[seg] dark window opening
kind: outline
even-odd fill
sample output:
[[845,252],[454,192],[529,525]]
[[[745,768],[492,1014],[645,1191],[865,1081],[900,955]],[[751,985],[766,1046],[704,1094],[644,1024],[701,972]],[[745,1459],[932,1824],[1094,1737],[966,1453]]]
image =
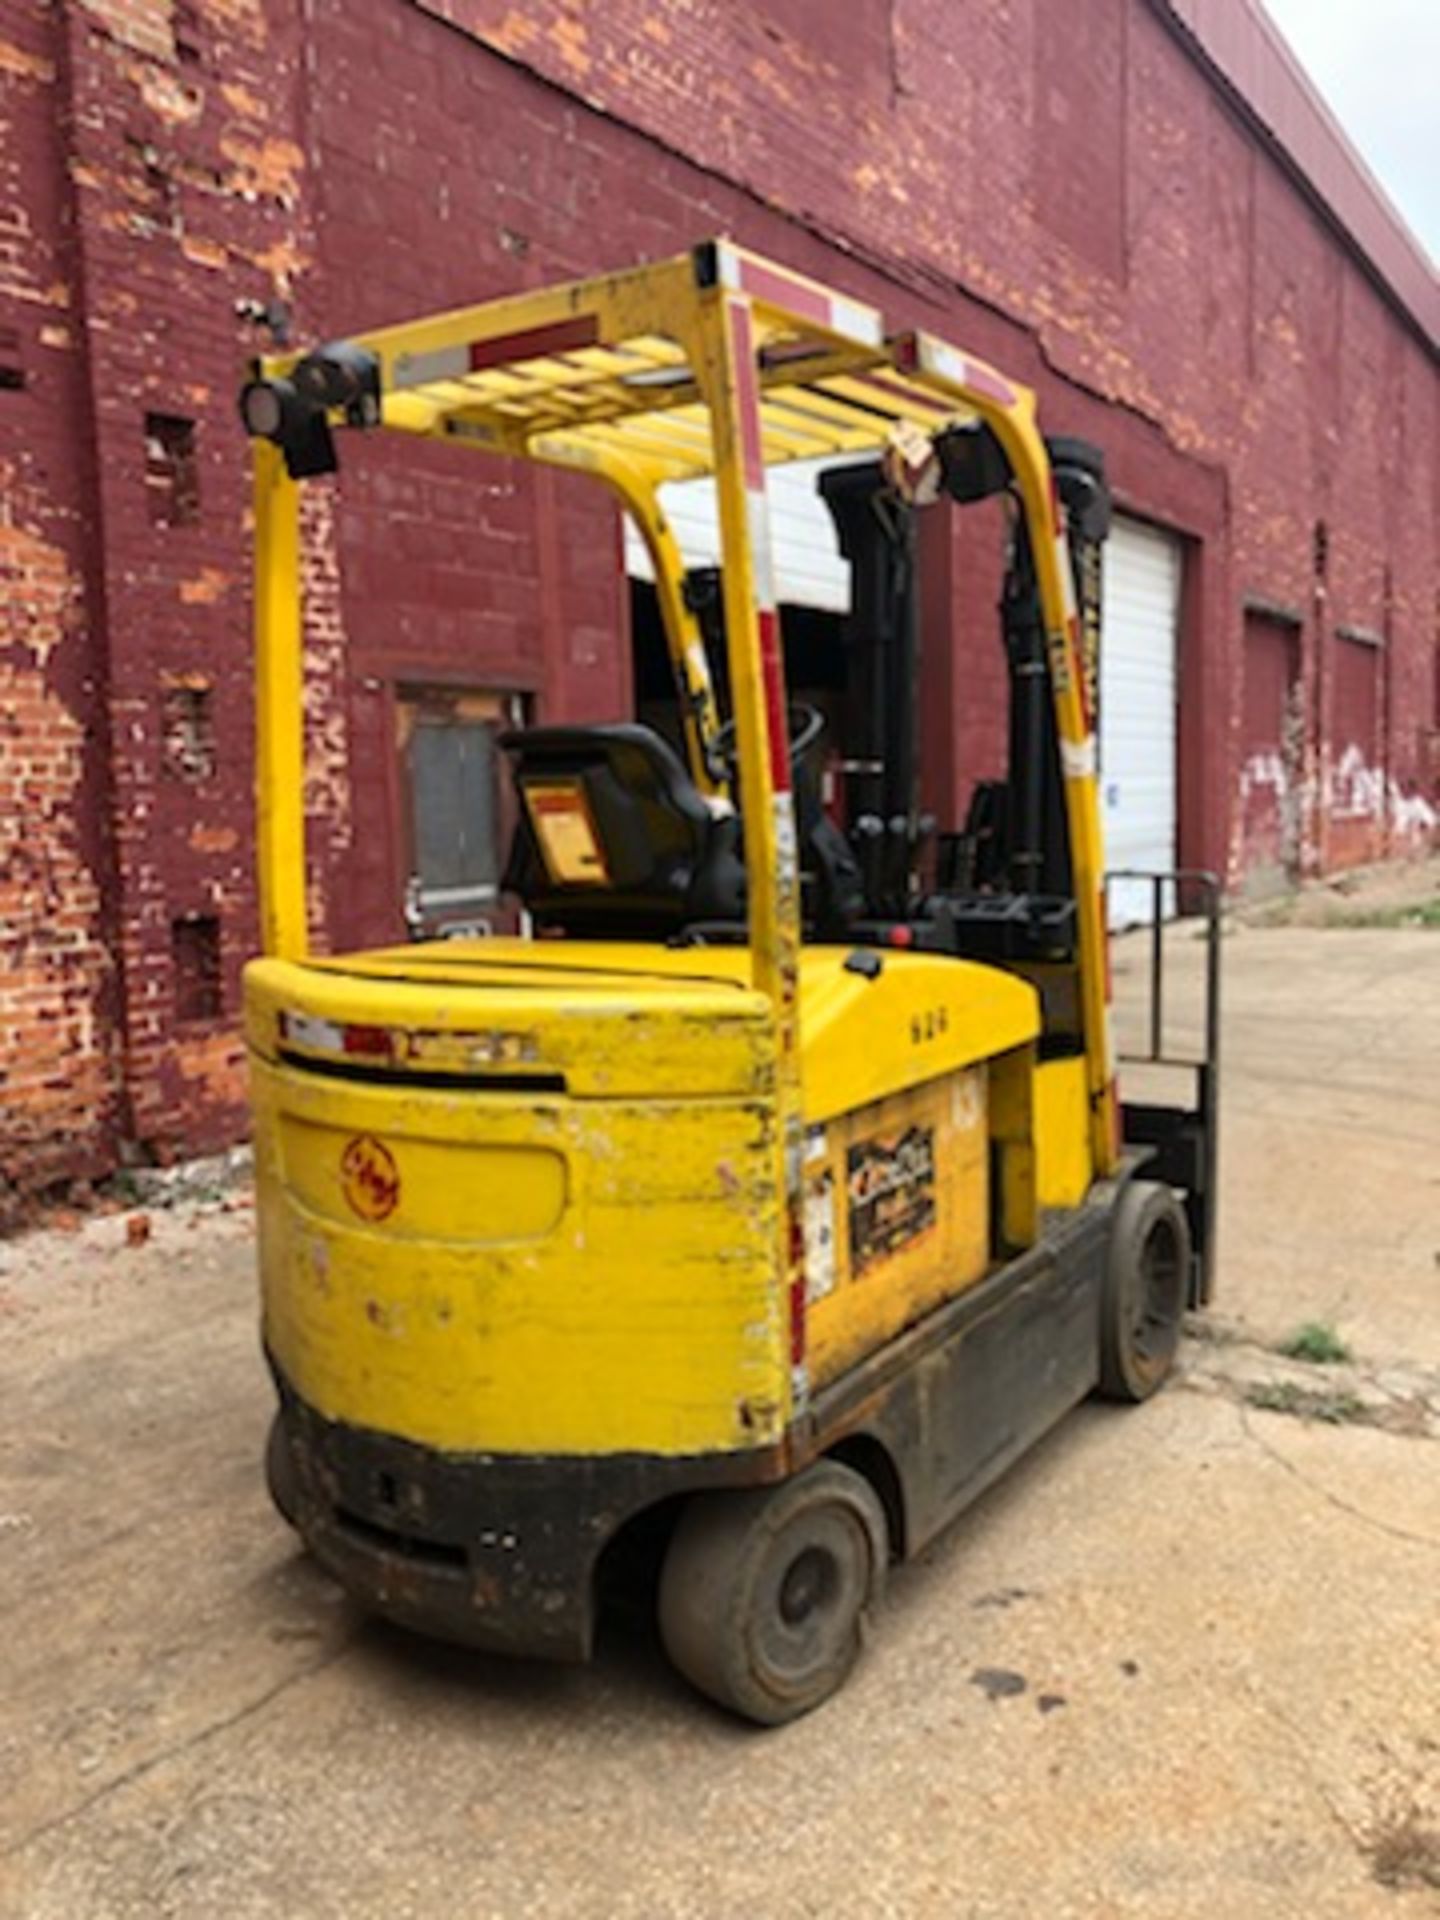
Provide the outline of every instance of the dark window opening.
[[192,683],[166,686],[162,698],[162,727],[163,761],[167,773],[190,782],[202,782],[213,777],[216,767],[212,690],[208,684]]
[[130,203],[128,222],[131,232],[146,236],[178,234],[180,227],[179,189],[176,180],[156,149],[142,140],[129,136],[126,140],[126,151],[133,171],[127,184],[127,197]]
[[171,928],[175,1015],[177,1022],[188,1023],[211,1021],[219,1018],[223,1011],[220,934],[220,921],[214,914],[187,914],[172,921]]
[[197,8],[186,0],[176,0],[173,11],[172,26],[176,58],[179,63],[189,65],[199,64],[203,54],[200,23]]
[[192,525],[199,519],[199,487],[195,421],[178,416],[147,412],[145,419],[145,482],[150,505],[150,518],[153,525],[175,527]]
[[26,375],[23,363],[19,333],[15,328],[0,328],[0,391],[22,391],[26,384]]

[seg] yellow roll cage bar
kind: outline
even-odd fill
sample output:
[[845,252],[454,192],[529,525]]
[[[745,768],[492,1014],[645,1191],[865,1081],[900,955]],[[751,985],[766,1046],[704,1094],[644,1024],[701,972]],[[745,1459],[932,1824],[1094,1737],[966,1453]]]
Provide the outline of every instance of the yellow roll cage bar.
[[[664,483],[713,475],[720,519],[724,616],[738,752],[753,982],[775,1009],[788,1212],[798,1208],[800,1125],[797,1012],[799,885],[764,470],[787,461],[880,452],[900,421],[933,432],[978,417],[992,429],[1011,465],[1034,552],[1061,754],[1077,906],[1079,979],[1095,1166],[1103,1174],[1116,1165],[1118,1136],[1095,758],[1066,535],[1032,394],[975,357],[920,331],[886,336],[879,312],[723,240],[655,264],[511,296],[350,337],[380,362],[380,428],[594,475],[618,497],[647,544],[682,703],[687,749],[697,784],[714,794],[716,712],[703,643],[683,592],[684,563],[658,497]],[[298,491],[277,444],[253,441],[256,568],[258,874],[262,945],[267,955],[306,958],[302,615]],[[303,356],[293,352],[264,358],[258,377],[284,381]]]

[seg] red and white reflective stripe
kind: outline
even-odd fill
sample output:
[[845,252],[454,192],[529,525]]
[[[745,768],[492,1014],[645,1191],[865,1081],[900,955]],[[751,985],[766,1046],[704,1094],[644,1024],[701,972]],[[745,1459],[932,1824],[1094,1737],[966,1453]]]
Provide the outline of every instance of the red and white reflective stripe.
[[759,393],[750,310],[742,302],[733,302],[730,307],[730,323],[736,373],[740,442],[747,501],[747,523],[757,606],[771,609],[777,604],[759,404]]
[[778,600],[772,542],[768,495],[764,486],[758,489],[747,489],[747,521],[757,604],[761,606],[775,606]]
[[1077,743],[1060,739],[1060,754],[1064,778],[1069,781],[1095,777],[1097,767],[1096,745],[1094,732],[1087,732],[1083,739]]
[[[761,677],[772,784],[777,796],[790,797],[791,779],[788,731],[774,575],[759,407],[759,394],[751,313],[745,301],[728,301],[727,314],[737,391],[737,417],[756,603]],[[779,850],[782,874],[786,868],[783,845]]]
[[[793,934],[784,932],[787,920],[794,926],[799,880],[788,728],[778,614],[776,609],[753,327],[748,301],[732,298],[726,301],[726,323],[736,386],[736,417],[752,563],[760,675],[772,792],[776,889],[781,909],[781,926],[777,948],[783,1023],[793,1022],[796,973]],[[807,1318],[803,1196],[801,1165],[802,1137],[798,1105],[785,1115],[784,1163],[786,1230],[782,1244],[785,1258],[792,1418],[808,1403]]]
[[404,353],[396,357],[390,373],[391,388],[402,390],[441,380],[462,379],[471,371],[469,345],[463,343],[422,353]]
[[[757,609],[760,658],[772,783],[777,802],[789,803],[792,783],[786,705],[784,697],[778,614],[774,608]],[[790,841],[790,859],[787,864],[785,847],[777,833],[777,856],[782,878],[796,857],[793,836]]]
[[719,274],[721,285],[802,319],[809,319],[827,330],[865,346],[879,348],[884,338],[880,312],[864,304],[831,292],[816,283],[722,245],[718,249]]
[[905,337],[896,347],[897,364],[936,376],[1004,407],[1014,406],[1017,396],[1011,384],[986,364],[929,335],[921,333]]
[[1063,606],[1067,627],[1073,629],[1078,619],[1078,608],[1067,536],[1058,501],[1053,501],[1051,507],[1056,519],[1055,546],[1057,563],[1061,577]]
[[469,374],[508,364],[558,355],[598,344],[599,326],[596,316],[582,314],[544,325],[476,341],[461,343],[420,353],[401,353],[392,366],[390,383],[393,388],[404,389],[443,379],[462,379]]
[[1109,1135],[1112,1154],[1118,1159],[1122,1145],[1121,1115],[1117,1079],[1118,1066],[1113,1007],[1113,974],[1106,891],[1102,882],[1097,897],[1100,936],[1104,957],[1103,972],[1105,1011],[1105,1092],[1109,1107]]

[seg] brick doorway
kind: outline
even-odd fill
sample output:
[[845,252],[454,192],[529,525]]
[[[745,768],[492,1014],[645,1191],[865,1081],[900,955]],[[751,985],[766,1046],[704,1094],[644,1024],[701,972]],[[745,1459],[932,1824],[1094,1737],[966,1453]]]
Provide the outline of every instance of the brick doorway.
[[1300,623],[1266,611],[1248,610],[1245,617],[1243,734],[1242,739],[1241,805],[1244,887],[1249,894],[1276,891],[1294,883],[1299,876],[1301,847],[1304,720],[1300,670]]

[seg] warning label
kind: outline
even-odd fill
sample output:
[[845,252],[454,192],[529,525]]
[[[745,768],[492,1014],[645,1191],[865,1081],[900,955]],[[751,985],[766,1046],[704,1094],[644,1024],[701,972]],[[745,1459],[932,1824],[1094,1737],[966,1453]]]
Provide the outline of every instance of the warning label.
[[847,1158],[847,1190],[851,1273],[856,1278],[872,1265],[911,1244],[932,1227],[936,1219],[936,1158],[933,1126],[912,1126],[896,1138],[871,1138],[849,1147]]

